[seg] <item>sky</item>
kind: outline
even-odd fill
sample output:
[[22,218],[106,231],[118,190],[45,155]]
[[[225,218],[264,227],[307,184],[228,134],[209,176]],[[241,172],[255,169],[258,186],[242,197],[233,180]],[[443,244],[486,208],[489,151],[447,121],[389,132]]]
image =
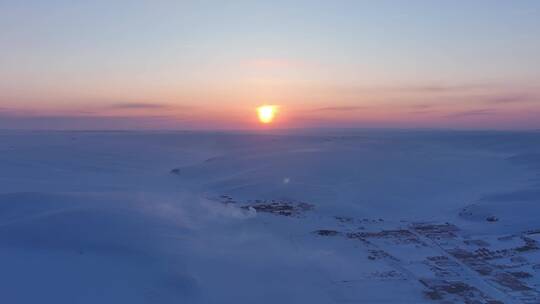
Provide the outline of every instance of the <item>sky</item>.
[[[0,0],[0,129],[226,129],[338,127],[488,129],[540,129],[540,1],[444,1],[440,0],[350,1],[152,1]],[[255,107],[264,104],[280,106],[275,122],[262,126],[257,120]]]

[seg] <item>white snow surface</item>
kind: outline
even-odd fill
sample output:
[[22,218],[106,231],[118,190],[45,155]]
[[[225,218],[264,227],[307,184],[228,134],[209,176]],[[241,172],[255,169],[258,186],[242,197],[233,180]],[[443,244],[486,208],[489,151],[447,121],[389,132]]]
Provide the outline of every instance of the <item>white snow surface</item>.
[[[519,250],[526,240],[540,242],[536,229],[540,229],[540,132],[519,132],[395,130],[314,130],[265,133],[219,132],[164,132],[0,131],[0,303],[444,303],[459,303],[475,300],[485,304],[494,299],[503,303],[537,303],[540,283],[540,255],[536,249]],[[470,259],[453,254],[456,248],[473,251],[481,248],[506,249],[504,256],[485,261],[494,271],[483,275]],[[420,223],[451,224],[460,229],[451,238],[435,237],[414,227]],[[472,296],[455,290],[442,291],[425,283],[427,279],[466,283],[480,291]],[[528,289],[511,288],[501,283],[503,274],[522,271],[531,276],[519,279]],[[276,203],[303,207],[290,214],[266,212],[260,206]],[[429,263],[441,256],[453,263],[442,267],[448,274]],[[409,230],[405,238],[386,231]]]

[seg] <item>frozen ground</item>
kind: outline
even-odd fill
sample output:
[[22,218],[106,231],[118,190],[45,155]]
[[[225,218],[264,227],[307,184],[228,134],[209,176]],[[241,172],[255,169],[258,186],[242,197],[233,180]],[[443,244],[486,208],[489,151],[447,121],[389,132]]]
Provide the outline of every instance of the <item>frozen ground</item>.
[[0,131],[0,299],[5,303],[540,303],[540,132],[363,131],[323,131],[265,134],[170,132],[42,132]]

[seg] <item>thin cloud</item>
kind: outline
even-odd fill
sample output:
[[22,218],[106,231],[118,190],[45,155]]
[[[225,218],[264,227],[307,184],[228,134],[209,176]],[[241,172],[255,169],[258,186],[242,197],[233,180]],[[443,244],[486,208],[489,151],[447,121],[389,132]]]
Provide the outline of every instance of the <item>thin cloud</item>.
[[433,108],[435,107],[435,106],[431,104],[414,104],[407,107],[405,107],[409,109],[409,113],[412,114],[430,114],[439,112],[441,112]]
[[143,129],[170,128],[180,127],[188,122],[180,117],[166,116],[115,116],[72,115],[16,115],[0,113],[0,129],[136,129],[141,128]]
[[389,90],[398,91],[423,92],[439,93],[452,92],[460,92],[473,90],[484,89],[491,86],[485,84],[463,84],[461,85],[432,85],[410,86],[405,86],[389,88]]
[[408,113],[413,114],[429,114],[441,112],[436,110],[430,109],[424,109],[422,110],[411,111]]
[[526,102],[531,101],[531,97],[527,95],[523,94],[519,94],[521,95],[504,95],[487,98],[485,100],[486,103],[497,104],[515,103]]
[[460,118],[476,116],[492,115],[497,113],[492,109],[476,109],[478,110],[473,110],[457,112],[446,115],[443,117],[450,118]]
[[117,109],[155,109],[166,108],[169,106],[164,104],[146,103],[117,103],[112,105],[111,104],[110,108]]
[[409,108],[419,110],[424,110],[430,108],[431,108],[435,105],[425,104],[417,104],[409,106]]
[[412,84],[410,85],[382,86],[364,86],[360,85],[344,86],[330,86],[325,88],[326,91],[331,91],[345,93],[350,95],[353,94],[378,93],[392,93],[432,94],[444,94],[459,93],[468,94],[482,92],[498,87],[493,84],[464,84],[454,85],[450,84],[446,85],[417,84],[417,85]]
[[329,111],[353,111],[362,110],[368,108],[365,106],[335,106],[333,107],[325,107],[312,110],[315,111],[322,111],[320,112]]

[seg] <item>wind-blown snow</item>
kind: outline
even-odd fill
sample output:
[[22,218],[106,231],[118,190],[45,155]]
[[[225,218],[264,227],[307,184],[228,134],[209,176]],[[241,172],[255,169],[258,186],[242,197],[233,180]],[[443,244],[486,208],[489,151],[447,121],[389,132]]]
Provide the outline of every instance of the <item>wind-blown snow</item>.
[[136,132],[0,131],[0,299],[6,303],[400,303],[470,302],[535,303],[540,300],[540,250],[536,247],[540,233],[540,132],[477,132],[348,130],[263,134],[183,132]]

